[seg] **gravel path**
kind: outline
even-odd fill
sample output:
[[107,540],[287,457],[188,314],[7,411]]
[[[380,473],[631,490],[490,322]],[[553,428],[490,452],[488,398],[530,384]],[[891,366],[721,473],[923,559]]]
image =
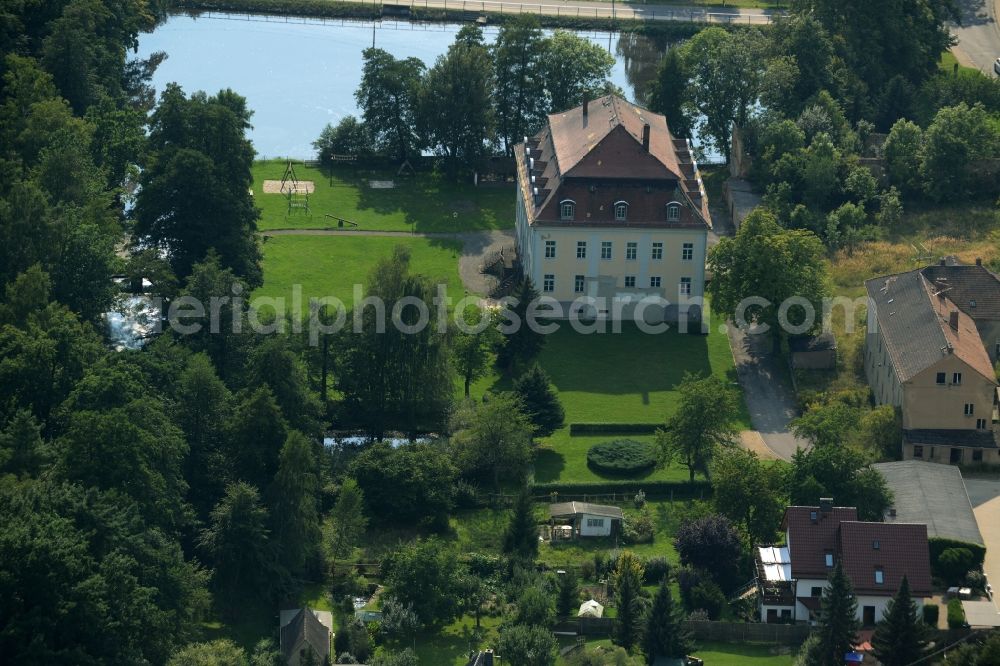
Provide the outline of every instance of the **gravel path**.
[[494,279],[479,272],[484,257],[502,248],[514,246],[514,230],[502,230],[463,232],[441,232],[419,233],[400,231],[318,229],[278,229],[258,232],[263,236],[311,235],[316,236],[369,236],[411,238],[444,239],[461,241],[463,245],[458,267],[460,276],[464,286],[470,292],[486,296],[491,291]]

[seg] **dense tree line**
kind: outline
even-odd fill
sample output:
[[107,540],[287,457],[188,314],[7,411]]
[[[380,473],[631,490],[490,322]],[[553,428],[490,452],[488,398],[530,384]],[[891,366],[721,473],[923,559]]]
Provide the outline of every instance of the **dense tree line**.
[[446,53],[430,66],[415,58],[397,59],[380,48],[365,49],[362,80],[355,96],[363,118],[348,116],[335,126],[328,125],[314,144],[322,160],[329,161],[334,153],[365,157],[380,156],[399,162],[427,152],[444,157],[448,170],[454,176],[459,168],[474,167],[482,157],[494,154],[512,155],[513,146],[540,129],[546,114],[579,105],[586,94],[593,96],[610,89],[608,79],[614,58],[600,47],[569,31],[559,30],[547,37],[542,34],[537,17],[522,15],[503,23],[494,44],[486,44],[479,26],[463,26]]

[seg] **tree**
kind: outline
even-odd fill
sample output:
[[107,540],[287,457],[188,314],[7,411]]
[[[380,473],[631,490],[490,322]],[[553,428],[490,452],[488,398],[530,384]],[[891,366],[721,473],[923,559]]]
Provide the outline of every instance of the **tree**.
[[261,502],[257,488],[241,482],[229,486],[224,497],[211,512],[209,525],[200,535],[199,544],[214,565],[213,585],[224,608],[236,615],[241,601],[249,597],[267,598],[283,584],[284,573],[278,564],[268,525],[268,512]]
[[517,625],[533,625],[545,627],[551,626],[555,619],[555,610],[551,596],[548,592],[538,585],[528,585],[522,592],[517,600],[517,612],[513,623]]
[[322,164],[329,166],[333,164],[334,155],[345,155],[364,158],[372,152],[372,140],[369,134],[367,126],[351,114],[341,119],[336,126],[329,124],[325,126],[320,135],[312,144]]
[[46,457],[45,445],[41,436],[41,428],[30,411],[20,408],[0,432],[0,472],[21,476],[37,476]]
[[725,591],[733,591],[740,582],[739,575],[740,564],[744,554],[740,536],[728,518],[719,514],[696,519],[681,525],[677,530],[674,542],[682,564],[702,569],[711,573]]
[[468,401],[457,410],[452,419],[452,435],[451,442],[457,462],[464,473],[488,472],[492,475],[495,491],[500,492],[500,477],[503,472],[516,479],[522,478],[530,461],[532,442],[532,426],[525,413],[521,402],[512,394],[502,393],[491,396],[487,402],[479,404]]
[[452,485],[457,473],[447,452],[441,448],[426,444],[411,444],[394,448],[385,442],[372,445],[355,458],[349,470],[362,492],[369,516],[390,524],[424,524],[436,529],[443,529],[447,526],[448,514],[453,506]]
[[640,598],[642,581],[644,574],[642,562],[633,554],[626,550],[619,555],[617,563],[610,577],[610,584],[615,596],[617,614],[613,634],[615,642],[630,652],[639,637],[642,610]]
[[920,171],[926,192],[938,202],[956,196],[970,194],[970,163],[980,159],[996,157],[1000,152],[1000,133],[991,122],[989,114],[980,104],[969,108],[964,102],[952,107],[946,107],[939,110],[925,132],[923,150],[921,156]]
[[828,399],[823,402],[816,402],[809,405],[803,415],[793,420],[791,427],[796,436],[809,440],[812,445],[818,447],[836,446],[843,443],[851,429],[855,428],[861,416],[861,410],[856,406],[841,400],[833,399]]
[[415,130],[417,122],[418,95],[425,66],[418,58],[398,60],[385,50],[367,47],[363,52],[362,80],[355,94],[355,98],[362,113],[364,124],[369,130],[376,150],[400,162],[419,154],[420,144]]
[[878,624],[872,638],[873,653],[884,666],[905,666],[916,662],[924,656],[928,639],[928,629],[919,614],[917,606],[911,596],[908,578],[904,575],[897,592],[888,603],[882,620]]
[[645,630],[642,636],[641,646],[646,658],[646,663],[652,665],[660,656],[669,659],[684,658],[692,648],[688,633],[684,630],[682,612],[673,599],[668,582],[664,579],[660,583],[651,605],[645,616]]
[[690,77],[689,98],[693,110],[703,115],[702,134],[710,138],[716,149],[728,159],[731,148],[731,128],[734,123],[741,127],[746,125],[751,110],[758,98],[765,70],[765,56],[766,41],[761,33],[754,28],[731,33],[717,26],[700,31],[682,46],[684,66]]
[[405,641],[415,637],[416,633],[420,628],[420,620],[413,608],[412,604],[404,605],[391,595],[384,595],[381,600],[381,613],[380,628],[382,632],[392,640]]
[[886,170],[891,182],[906,194],[914,194],[920,192],[921,188],[920,171],[920,158],[923,148],[923,130],[916,124],[905,119],[900,119],[893,124],[887,137],[883,148],[886,162]]
[[[737,314],[741,302],[751,297],[764,298],[767,304],[759,306],[751,304],[742,313],[746,324],[754,323],[766,325],[777,345],[780,339],[779,307],[792,297],[799,297],[812,305],[814,313],[821,312],[822,299],[828,294],[827,269],[822,242],[812,233],[800,230],[784,230],[771,212],[758,208],[746,218],[734,238],[724,238],[710,251],[708,263],[714,274],[709,288],[714,309],[730,316]],[[810,321],[805,306],[792,304],[787,314],[789,324],[814,329],[821,321],[815,317]]]
[[533,513],[533,507],[530,492],[526,487],[519,492],[514,501],[513,509],[509,523],[503,537],[503,552],[510,555],[527,560],[532,559],[538,554],[538,528]]
[[291,431],[280,453],[278,471],[268,491],[271,526],[271,533],[276,544],[281,565],[292,574],[302,573],[303,569],[320,554],[321,526],[318,510],[318,495],[320,488],[317,457],[312,443],[298,431]]
[[494,114],[497,124],[498,137],[503,143],[504,151],[509,155],[513,155],[513,146],[523,140],[524,136],[535,132],[543,121],[546,108],[545,96],[537,93],[544,88],[542,69],[545,42],[536,16],[519,14],[501,25],[495,41],[491,49],[495,87],[492,95]]
[[564,573],[557,574],[557,593],[556,612],[559,617],[569,617],[576,611],[579,600],[579,584],[576,569],[572,567],[568,567]]
[[166,666],[245,666],[247,662],[247,656],[244,650],[228,639],[220,639],[209,642],[189,644],[173,654]]
[[390,593],[402,604],[411,606],[423,625],[428,626],[449,623],[459,614],[459,588],[460,568],[454,552],[443,544],[434,540],[419,540],[401,547],[389,555],[383,563],[386,585]]
[[651,85],[649,96],[650,109],[665,116],[672,134],[678,137],[686,137],[691,135],[691,123],[684,110],[684,104],[688,96],[689,75],[686,69],[683,56],[679,47],[671,47],[666,51],[657,68],[656,76]]
[[544,55],[541,60],[541,75],[548,94],[548,112],[557,112],[567,110],[581,104],[585,97],[593,99],[602,91],[609,77],[615,60],[605,49],[574,33],[564,30],[556,29],[552,35],[544,40]]
[[179,378],[175,398],[178,408],[176,418],[188,444],[190,452],[185,462],[185,475],[191,485],[190,496],[200,515],[205,516],[224,493],[226,480],[233,477],[231,463],[225,453],[225,419],[232,406],[232,394],[221,380],[207,355],[199,353],[191,356]]
[[676,411],[667,419],[664,429],[657,431],[657,444],[661,448],[663,460],[667,461],[679,458],[689,471],[689,478],[692,483],[696,472],[709,473],[709,464],[717,449],[732,445],[737,432],[731,417],[736,412],[738,399],[736,392],[718,377],[710,376],[703,378],[686,373],[678,389],[680,399]]
[[532,367],[519,377],[513,384],[513,392],[520,400],[525,412],[534,424],[534,435],[539,436],[545,436],[550,435],[557,429],[563,426],[565,418],[565,413],[557,397],[551,387],[549,377],[536,362]]
[[[380,299],[385,305],[381,315],[378,307],[359,304],[360,312],[355,312],[355,329],[360,324],[359,333],[345,330],[340,345],[337,386],[343,395],[344,411],[371,435],[380,436],[389,428],[411,433],[441,428],[454,391],[446,334],[429,325],[420,326],[419,308],[402,306],[415,300],[427,304],[434,302],[435,288],[428,278],[410,273],[410,253],[404,246],[398,246],[390,257],[377,262],[369,275],[366,297]],[[394,312],[391,323],[384,316]]]
[[448,158],[447,167],[453,178],[457,177],[459,165],[471,167],[485,154],[487,142],[492,142],[495,124],[491,96],[493,89],[492,70],[487,49],[483,44],[481,28],[475,25],[463,27],[445,55],[439,57],[427,74],[420,92],[420,124],[430,147]]
[[388,653],[381,651],[373,657],[370,663],[373,666],[419,666],[419,661],[417,656],[410,647],[400,652],[394,653]]
[[343,482],[331,515],[332,521],[332,537],[331,544],[333,556],[341,558],[348,557],[364,535],[367,527],[368,520],[364,512],[364,500],[363,493],[354,479],[348,477]]
[[162,94],[160,103],[150,120],[149,148],[151,157],[142,174],[134,213],[136,240],[167,250],[177,276],[189,276],[194,265],[203,260],[211,248],[217,253],[222,264],[253,286],[261,284],[260,253],[255,232],[259,213],[250,194],[253,146],[245,136],[250,114],[244,99],[227,89],[211,97],[199,92],[187,98],[177,84],[170,84]]
[[196,638],[208,603],[205,574],[195,562],[185,560],[179,544],[143,521],[134,503],[119,493],[109,493],[68,483],[8,479],[0,483],[0,597],[0,613],[4,619],[4,630],[0,634],[0,651],[10,663],[63,663],[86,664],[111,663],[164,663],[177,647]]
[[780,470],[777,466],[762,462],[754,452],[731,447],[721,452],[714,457],[710,467],[713,487],[713,501],[716,511],[742,526],[750,544],[771,543],[785,507],[784,484]]
[[528,323],[528,311],[530,306],[538,300],[539,295],[530,278],[526,278],[517,286],[507,317],[511,331],[505,333],[505,339],[497,354],[497,364],[510,375],[520,365],[524,365],[534,360],[545,345],[545,336]]
[[497,645],[497,651],[508,663],[523,666],[555,666],[558,645],[555,638],[549,630],[542,627],[518,625],[506,629],[501,632]]
[[842,569],[842,564],[838,561],[830,576],[828,584],[823,591],[818,631],[819,637],[818,651],[822,660],[817,666],[835,666],[842,663],[844,654],[853,650],[856,643],[860,623],[856,618],[857,604],[850,581]]
[[255,347],[251,358],[250,373],[250,384],[254,386],[266,386],[270,388],[283,415],[292,427],[312,436],[318,436],[322,429],[321,420],[322,407],[317,396],[309,385],[304,366],[299,356],[291,347],[291,340],[282,334],[269,335]]
[[898,410],[891,405],[881,405],[862,415],[859,431],[859,441],[869,448],[873,454],[879,458],[892,460],[899,457],[902,439],[901,424],[901,416]]
[[235,407],[226,427],[226,449],[237,478],[256,486],[266,487],[278,471],[280,453],[288,434],[287,425],[269,387],[262,386],[251,392],[247,391],[237,397]]
[[[452,351],[456,370],[464,382],[464,390],[466,398],[470,397],[471,383],[484,376],[488,371],[492,361],[495,357],[494,351],[500,340],[499,332],[492,322],[493,316],[489,314],[490,325],[478,332],[473,332],[474,329],[456,331],[452,341]],[[461,314],[465,317],[466,326],[475,327],[477,315],[482,315],[477,307],[475,313],[471,321],[466,311]]]
[[860,520],[875,521],[881,520],[892,503],[892,493],[881,474],[873,468],[868,467],[865,458],[848,447],[840,446],[824,446],[798,451],[793,456],[791,469],[787,477],[789,498],[792,505],[815,506],[822,496],[832,497],[842,506],[856,506]]

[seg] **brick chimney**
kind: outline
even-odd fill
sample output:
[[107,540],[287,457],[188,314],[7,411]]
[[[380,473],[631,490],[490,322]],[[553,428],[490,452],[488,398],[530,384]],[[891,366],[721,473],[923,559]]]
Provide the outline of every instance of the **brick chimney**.
[[650,148],[650,125],[646,122],[643,126],[642,135],[642,145],[644,150],[648,152]]
[[982,258],[980,257],[976,257],[975,261],[975,265],[978,266],[982,266]]
[[953,330],[958,331],[959,314],[957,310],[952,310],[949,314],[949,325]]
[[589,97],[589,91],[585,91],[583,94],[582,111],[582,115],[585,121],[588,117],[588,109],[590,101]]

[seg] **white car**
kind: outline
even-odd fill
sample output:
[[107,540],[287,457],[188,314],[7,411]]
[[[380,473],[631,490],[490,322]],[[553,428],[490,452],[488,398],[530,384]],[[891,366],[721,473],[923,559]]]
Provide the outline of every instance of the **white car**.
[[993,68],[995,73],[999,76],[1000,76],[1000,58],[997,58],[994,64]]

